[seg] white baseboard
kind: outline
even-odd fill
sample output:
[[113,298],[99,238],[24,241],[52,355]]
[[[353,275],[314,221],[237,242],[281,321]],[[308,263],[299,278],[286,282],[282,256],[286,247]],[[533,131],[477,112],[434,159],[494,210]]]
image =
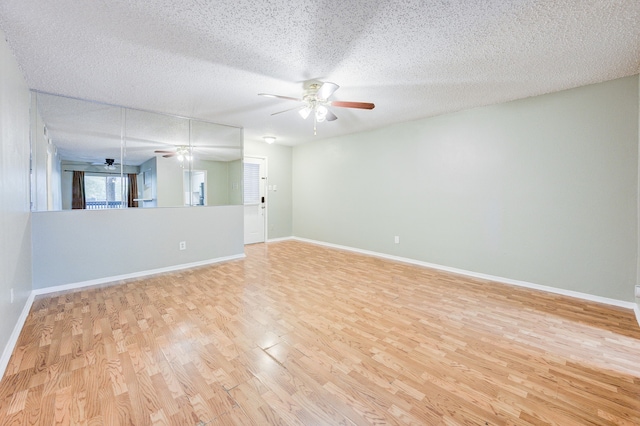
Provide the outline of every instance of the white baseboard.
[[365,250],[320,241],[297,237],[293,237],[290,239],[358,253],[377,257],[401,262],[435,269],[480,279],[519,286],[543,291],[572,297],[634,310],[640,326],[640,312],[636,303],[624,301],[568,290],[517,280],[485,274],[431,263]]
[[0,378],[3,377],[18,340],[21,331],[32,306],[36,296],[70,290],[78,289],[91,286],[124,280],[180,270],[201,266],[245,258],[245,253],[236,255],[212,259],[150,270],[143,271],[134,273],[108,277],[80,282],[32,290],[26,302],[22,312],[6,345],[0,359]]
[[20,315],[15,325],[12,333],[4,349],[0,358],[0,381],[3,377],[10,360],[25,322],[32,306],[35,296],[32,291],[27,299]]
[[295,238],[293,237],[282,237],[278,238],[268,239],[267,242],[268,243],[278,242],[291,240]]
[[124,280],[152,275],[186,269],[234,260],[241,259],[246,257],[244,253],[236,255],[212,259],[167,267],[114,276],[85,281],[56,286],[35,289],[31,292],[35,295],[47,294],[70,290]]

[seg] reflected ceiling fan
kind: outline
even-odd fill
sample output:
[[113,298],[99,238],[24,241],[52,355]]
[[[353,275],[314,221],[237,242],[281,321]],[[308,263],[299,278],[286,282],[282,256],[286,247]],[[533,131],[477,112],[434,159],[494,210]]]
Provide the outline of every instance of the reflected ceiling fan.
[[184,167],[184,162],[190,163],[193,159],[193,156],[188,146],[177,146],[175,150],[170,151],[164,150],[155,150],[154,152],[158,154],[163,154],[162,157],[167,158],[176,157],[180,164],[180,167]]
[[116,170],[116,166],[122,165],[119,163],[115,163],[115,159],[107,158],[106,157],[105,162],[96,162],[91,164],[94,165],[103,165],[106,170]]
[[182,161],[186,159],[191,160],[192,156],[190,152],[189,147],[185,146],[178,146],[173,150],[155,150],[154,152],[157,154],[165,154],[161,157],[168,158],[176,156],[179,161]]
[[298,106],[271,114],[275,115],[294,110],[297,110],[303,119],[306,119],[313,114],[314,122],[314,136],[316,133],[316,123],[326,121],[333,121],[338,118],[328,107],[335,107],[365,109],[370,110],[375,108],[374,103],[328,100],[339,87],[337,84],[329,82],[313,82],[306,87],[301,98],[297,98],[272,94],[263,93],[259,93],[260,96],[270,97],[294,101],[303,103]]

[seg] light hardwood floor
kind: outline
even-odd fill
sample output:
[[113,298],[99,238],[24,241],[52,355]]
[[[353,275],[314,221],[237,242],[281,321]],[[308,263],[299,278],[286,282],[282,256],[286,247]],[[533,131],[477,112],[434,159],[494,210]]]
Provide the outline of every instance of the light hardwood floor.
[[576,425],[640,424],[640,330],[631,311],[551,294],[479,280],[294,241],[246,246],[247,259],[36,298],[0,387],[0,425],[76,424],[81,425],[329,424],[512,425],[539,424]]

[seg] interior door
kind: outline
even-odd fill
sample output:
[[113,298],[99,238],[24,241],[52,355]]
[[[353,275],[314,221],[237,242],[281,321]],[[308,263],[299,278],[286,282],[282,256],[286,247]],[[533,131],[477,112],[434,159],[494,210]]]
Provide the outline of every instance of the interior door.
[[245,157],[244,162],[244,177],[243,181],[244,189],[244,243],[249,244],[265,242],[266,206],[265,192],[267,178],[266,173],[266,160],[262,158]]

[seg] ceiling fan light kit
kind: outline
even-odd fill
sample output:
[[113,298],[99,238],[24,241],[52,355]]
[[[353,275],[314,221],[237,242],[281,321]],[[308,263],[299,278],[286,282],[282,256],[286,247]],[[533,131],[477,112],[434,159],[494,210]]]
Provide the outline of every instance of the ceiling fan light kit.
[[193,160],[193,156],[190,153],[188,148],[183,146],[184,147],[179,147],[176,153],[177,153],[177,158],[181,163],[185,161],[189,161],[189,162]]
[[337,84],[329,82],[309,84],[303,93],[302,98],[296,98],[278,95],[262,93],[258,94],[261,96],[290,100],[303,103],[302,106],[289,109],[271,114],[274,115],[289,111],[297,108],[299,115],[306,120],[313,112],[314,122],[314,135],[317,134],[316,124],[325,121],[335,121],[338,117],[327,107],[331,106],[345,108],[368,109],[370,110],[376,108],[373,103],[343,101],[329,101],[329,97],[340,87]]
[[327,118],[328,110],[324,105],[320,104],[316,106],[315,114],[315,118],[317,122],[323,122]]
[[310,107],[304,107],[298,111],[301,117],[306,120],[310,114],[312,110]]

